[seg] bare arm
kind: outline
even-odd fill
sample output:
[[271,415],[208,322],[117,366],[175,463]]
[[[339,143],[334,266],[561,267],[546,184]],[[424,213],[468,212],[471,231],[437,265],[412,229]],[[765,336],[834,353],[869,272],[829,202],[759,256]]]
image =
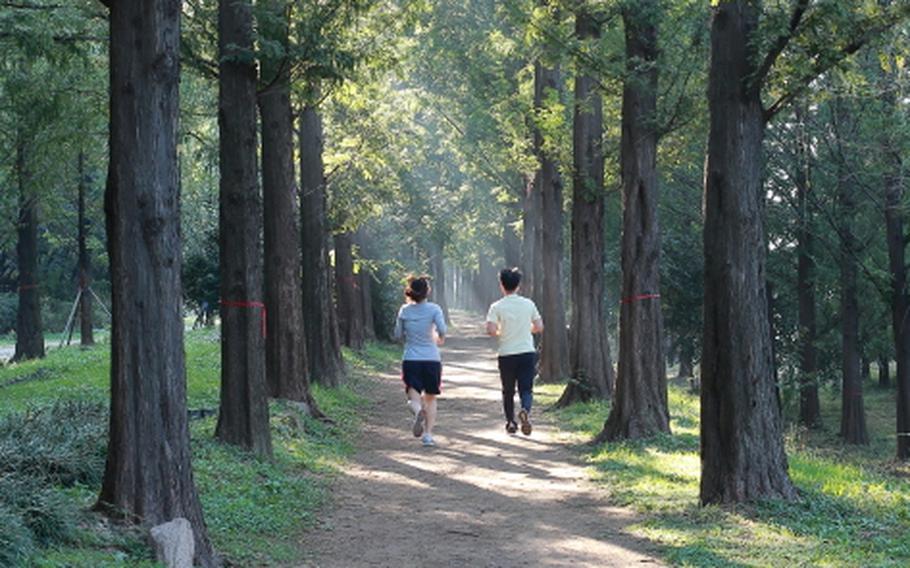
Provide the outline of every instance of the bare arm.
[[489,336],[494,337],[499,334],[499,328],[497,323],[491,322],[486,322],[486,332]]
[[533,334],[538,334],[544,332],[544,326],[542,318],[537,319],[532,321],[531,330]]

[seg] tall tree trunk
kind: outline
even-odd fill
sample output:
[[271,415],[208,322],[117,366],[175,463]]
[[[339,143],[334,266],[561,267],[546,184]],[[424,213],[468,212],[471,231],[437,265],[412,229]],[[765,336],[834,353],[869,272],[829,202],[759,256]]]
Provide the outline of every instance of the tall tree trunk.
[[17,264],[19,273],[18,288],[19,299],[16,324],[16,342],[13,362],[45,357],[45,350],[41,313],[39,283],[37,279],[38,265],[38,209],[37,198],[30,187],[31,183],[24,141],[19,141],[16,152],[16,166],[19,188],[19,209],[17,227]]
[[753,80],[759,63],[755,53],[759,6],[748,0],[731,0],[715,6],[711,32],[711,58],[709,76],[710,128],[705,180],[705,221],[703,245],[705,262],[701,410],[701,470],[700,499],[703,504],[749,501],[766,498],[796,499],[796,492],[788,476],[780,413],[775,390],[766,297],[764,214],[762,184],[762,143],[765,125],[759,87]]
[[93,330],[92,296],[89,290],[91,283],[91,264],[87,246],[87,221],[85,211],[85,200],[88,181],[85,170],[85,156],[81,150],[78,157],[78,265],[78,273],[80,296],[79,304],[80,318],[80,345],[85,346],[94,345]]
[[877,363],[878,369],[878,381],[879,387],[885,389],[890,388],[890,380],[889,363],[888,359],[883,357],[879,359]]
[[523,202],[523,208],[521,264],[520,266],[523,273],[521,288],[524,295],[534,300],[540,306],[542,302],[539,292],[540,287],[538,283],[540,272],[541,205],[539,188],[535,176],[526,186]]
[[619,367],[614,402],[602,436],[610,440],[647,437],[660,432],[670,432],[659,279],[660,235],[658,220],[657,150],[658,136],[654,126],[657,120],[658,54],[657,38],[658,2],[654,1],[627,3],[623,13],[626,43],[627,72],[623,89],[622,134],[623,227],[622,244],[622,286]]
[[[555,158],[545,151],[542,132],[536,128],[534,138],[534,146],[539,165],[536,181],[541,206],[540,237],[541,247],[538,263],[541,269],[541,278],[534,285],[540,300],[539,304],[546,329],[541,340],[540,380],[546,382],[558,381],[569,376],[568,336],[566,332],[566,319],[563,292],[562,258],[563,254],[563,214],[562,181]],[[546,67],[538,60],[535,64],[535,109],[543,110],[548,92],[560,90],[560,75],[558,69]]]
[[110,2],[110,156],[105,205],[112,288],[111,391],[110,431],[105,471],[97,507],[112,515],[154,526],[181,516],[188,519],[194,528],[196,563],[208,567],[216,564],[193,479],[187,411],[181,287],[181,245],[177,151],[180,19],[182,5],[176,0],[139,0]]
[[677,376],[677,378],[688,378],[694,376],[694,365],[693,361],[694,357],[693,350],[691,347],[691,342],[681,343],[679,347],[680,351],[679,356],[679,366]]
[[341,354],[341,345],[333,295],[333,282],[329,258],[328,233],[326,226],[326,200],[322,153],[322,128],[320,118],[315,107],[306,105],[301,113],[299,129],[301,191],[301,231],[303,266],[303,306],[307,359],[311,380],[325,386],[338,386],[344,375],[344,366]]
[[[899,146],[886,138],[881,142],[882,152],[888,165],[884,179],[886,234],[891,280],[891,314],[896,364],[896,423],[897,431],[896,453],[899,460],[910,460],[910,314],[910,292],[908,288],[905,252],[907,240],[904,227],[905,217],[903,174],[903,164]],[[892,110],[897,107],[895,91],[886,87],[882,89],[883,97],[888,109]],[[882,382],[882,369],[886,378],[888,373],[888,358],[883,358],[884,365],[880,369],[880,385]],[[888,87],[894,80],[882,71],[882,84]]]
[[[840,434],[847,443],[868,444],[868,437],[864,407],[859,330],[859,309],[857,292],[858,256],[861,252],[860,244],[854,234],[852,225],[857,207],[853,189],[847,184],[844,157],[839,156],[837,166],[837,179],[838,201],[841,223],[840,296],[841,300],[840,317],[842,340],[842,408]],[[843,142],[842,130],[847,114],[840,99],[835,98],[832,125],[837,146]]]
[[[298,206],[294,167],[293,119],[290,98],[290,72],[287,58],[263,58],[258,102],[261,119],[264,217],[265,301],[268,313],[266,347],[266,378],[270,397],[301,401],[310,415],[319,415],[309,389],[309,375],[303,321],[301,247]],[[262,36],[288,47],[288,25],[285,0],[268,0],[263,7],[271,13],[260,25]]]
[[359,268],[356,274],[356,280],[360,295],[360,313],[362,320],[364,341],[375,341],[377,337],[373,300],[373,285],[375,274],[368,264],[368,259],[372,256],[369,238],[366,234],[362,226],[354,235],[354,241],[356,245]]
[[[910,458],[910,319],[907,314],[910,309],[910,290],[908,290],[905,250],[906,244],[903,196],[904,189],[900,173],[902,169],[898,168],[889,170],[884,179],[885,185],[886,209],[885,208],[886,231],[891,279],[891,309],[892,327],[895,349],[896,369],[895,380],[897,387],[897,458],[903,460]],[[888,362],[884,359],[880,368],[880,384],[888,387]],[[900,165],[900,156],[892,148],[884,153],[894,165]]]
[[362,348],[364,343],[364,328],[361,305],[360,287],[353,269],[353,235],[348,232],[335,234],[335,271],[336,287],[338,294],[337,308],[339,328],[342,344],[356,350]]
[[503,240],[504,260],[506,267],[518,267],[521,263],[521,250],[522,242],[516,227],[519,218],[521,213],[522,205],[521,201],[517,201],[506,205],[506,215],[503,220]]
[[[592,399],[607,399],[611,396],[614,380],[606,326],[606,311],[604,305],[604,233],[603,229],[605,201],[602,137],[603,125],[602,98],[591,75],[579,73],[575,79],[575,96],[573,128],[573,182],[571,264],[571,296],[572,300],[570,352],[571,380],[557,403],[559,407]],[[591,43],[600,39],[600,26],[590,13],[581,10],[575,17],[575,34],[580,43]]]
[[437,303],[441,308],[446,322],[451,323],[449,312],[449,296],[447,288],[443,246],[433,241],[430,263],[434,287],[432,297],[433,301]]
[[798,131],[797,166],[794,178],[797,192],[798,210],[797,245],[798,263],[797,286],[799,318],[800,380],[800,423],[808,427],[818,427],[821,421],[818,382],[817,352],[816,345],[817,334],[815,288],[815,268],[813,254],[813,232],[811,228],[811,212],[808,199],[811,190],[809,174],[810,161],[809,143],[805,129],[803,107],[798,105],[796,111],[796,118]]
[[861,373],[861,359],[859,349],[859,313],[857,293],[857,264],[858,244],[852,230],[851,224],[855,215],[855,202],[850,189],[842,178],[843,172],[839,181],[839,200],[842,212],[841,218],[847,220],[841,227],[842,255],[840,264],[842,355],[842,374],[843,378],[842,395],[841,435],[848,443],[868,444],[863,395],[863,383]]
[[257,175],[256,86],[257,82],[255,65],[240,53],[252,49],[252,8],[249,0],[220,0],[218,21],[220,58],[219,73],[220,183],[220,233],[219,240],[221,269],[221,346],[222,368],[221,403],[215,437],[225,442],[248,449],[259,455],[271,455],[271,443],[265,373],[265,353],[267,313],[262,294],[262,259],[260,243],[263,222]]

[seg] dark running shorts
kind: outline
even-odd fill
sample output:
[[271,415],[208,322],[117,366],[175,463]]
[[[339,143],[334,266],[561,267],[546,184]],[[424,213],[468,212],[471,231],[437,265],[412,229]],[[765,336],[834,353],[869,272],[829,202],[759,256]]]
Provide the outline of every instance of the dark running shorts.
[[416,361],[406,360],[402,362],[402,379],[405,384],[406,388],[411,388],[420,393],[439,395],[441,391],[441,382],[442,366],[440,361]]

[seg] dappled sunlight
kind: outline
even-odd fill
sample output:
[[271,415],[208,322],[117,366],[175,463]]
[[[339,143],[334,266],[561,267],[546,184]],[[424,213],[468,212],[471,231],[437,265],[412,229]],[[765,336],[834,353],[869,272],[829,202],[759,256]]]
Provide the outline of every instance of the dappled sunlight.
[[[372,377],[375,397],[367,412],[360,453],[345,467],[335,491],[337,509],[325,522],[332,532],[317,531],[305,537],[317,556],[327,560],[319,566],[380,566],[401,555],[399,548],[388,543],[409,534],[439,534],[432,547],[421,548],[401,565],[518,566],[531,557],[538,566],[622,566],[632,562],[651,561],[646,544],[630,536],[623,528],[636,520],[631,512],[614,508],[588,479],[588,470],[553,435],[555,431],[539,404],[533,413],[534,431],[531,437],[505,433],[496,357],[484,339],[451,335],[443,350],[443,393],[438,402],[438,422],[433,432],[437,447],[425,448],[411,433],[412,418],[398,377],[392,372]],[[350,538],[369,542],[368,550],[358,550],[356,555],[338,543],[350,534]],[[369,535],[363,531],[365,521],[370,526]]]

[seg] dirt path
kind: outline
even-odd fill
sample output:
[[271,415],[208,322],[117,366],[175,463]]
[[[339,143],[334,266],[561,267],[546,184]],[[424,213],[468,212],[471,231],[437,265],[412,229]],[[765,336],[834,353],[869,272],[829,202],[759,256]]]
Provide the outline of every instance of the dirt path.
[[638,566],[659,564],[648,545],[622,531],[634,518],[630,512],[607,505],[603,490],[594,487],[570,450],[553,440],[546,416],[536,413],[533,436],[509,435],[504,431],[498,378],[491,341],[479,335],[479,325],[461,315],[456,321],[457,330],[444,347],[444,380],[435,448],[423,448],[410,433],[411,422],[396,369],[369,382],[371,401],[359,450],[332,490],[336,501],[319,526],[305,536],[304,545],[311,557],[305,567],[435,567]]

